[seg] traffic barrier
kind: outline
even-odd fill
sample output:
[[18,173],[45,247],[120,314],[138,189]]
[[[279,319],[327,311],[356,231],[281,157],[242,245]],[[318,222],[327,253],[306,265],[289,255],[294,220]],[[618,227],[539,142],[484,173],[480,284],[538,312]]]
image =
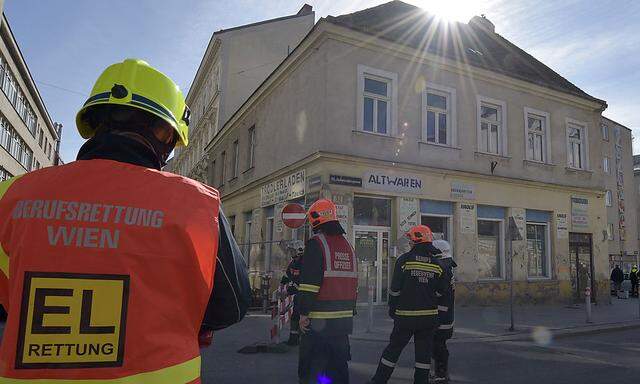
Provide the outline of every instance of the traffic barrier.
[[288,295],[286,285],[280,285],[273,293],[274,301],[278,301],[276,305],[272,307],[272,312],[271,316],[273,323],[270,332],[271,340],[277,343],[279,338],[280,333],[286,324],[290,322],[293,311],[294,295]]

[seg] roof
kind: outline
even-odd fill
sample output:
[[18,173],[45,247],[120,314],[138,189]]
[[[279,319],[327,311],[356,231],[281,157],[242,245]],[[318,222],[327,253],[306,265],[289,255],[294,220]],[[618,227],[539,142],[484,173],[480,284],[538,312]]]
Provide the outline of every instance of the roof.
[[602,116],[602,119],[615,125],[630,131],[632,131],[630,128],[612,119],[605,116]]
[[301,8],[296,14],[265,20],[248,24],[238,26],[225,29],[221,29],[213,33],[216,35],[228,32],[252,27],[257,26],[264,24],[276,22],[309,15],[313,13],[313,7],[305,3]]
[[489,29],[481,27],[476,23],[442,22],[434,16],[415,6],[399,1],[392,1],[381,5],[353,13],[339,16],[329,16],[325,19],[330,23],[375,36],[382,39],[407,46],[478,67],[596,102],[606,108],[606,102],[590,95],[503,37]]

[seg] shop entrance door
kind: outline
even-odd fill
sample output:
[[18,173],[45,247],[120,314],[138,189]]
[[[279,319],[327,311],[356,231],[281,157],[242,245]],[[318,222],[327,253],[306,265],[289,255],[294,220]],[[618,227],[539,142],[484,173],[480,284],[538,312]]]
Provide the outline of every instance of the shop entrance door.
[[389,240],[390,228],[384,227],[354,226],[354,246],[358,263],[358,303],[367,303],[369,298],[369,284],[367,284],[367,268],[370,281],[373,288],[373,302],[376,304],[381,304],[387,301],[388,290],[390,283],[391,274],[389,260]]
[[574,299],[578,302],[584,302],[585,298],[585,289],[588,285],[591,289],[591,296],[593,301],[596,296],[594,288],[595,284],[593,277],[593,264],[592,241],[591,234],[575,233],[570,233],[569,238],[570,270],[572,288],[574,292]]

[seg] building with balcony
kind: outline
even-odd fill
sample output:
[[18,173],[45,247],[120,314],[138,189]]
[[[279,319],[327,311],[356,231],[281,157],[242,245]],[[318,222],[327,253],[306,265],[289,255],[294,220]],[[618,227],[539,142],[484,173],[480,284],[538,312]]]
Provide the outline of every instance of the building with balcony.
[[62,130],[62,126],[53,123],[17,43],[11,31],[7,18],[3,14],[0,26],[0,159],[0,181],[21,174],[44,167],[56,165],[61,162],[58,154]]

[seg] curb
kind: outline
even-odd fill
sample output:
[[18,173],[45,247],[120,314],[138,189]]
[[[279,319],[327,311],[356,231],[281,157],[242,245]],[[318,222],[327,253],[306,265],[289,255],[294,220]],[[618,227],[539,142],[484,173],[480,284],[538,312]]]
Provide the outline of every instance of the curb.
[[[640,328],[640,320],[634,320],[631,321],[584,325],[564,328],[548,329],[552,339],[560,339],[592,334],[596,334],[626,330]],[[452,344],[473,343],[488,343],[516,341],[534,341],[531,331],[521,331],[516,333],[488,336],[457,338],[453,338],[448,341]],[[385,336],[373,334],[371,336],[359,334],[350,336],[351,340],[378,342],[388,342],[389,337],[386,333]]]

